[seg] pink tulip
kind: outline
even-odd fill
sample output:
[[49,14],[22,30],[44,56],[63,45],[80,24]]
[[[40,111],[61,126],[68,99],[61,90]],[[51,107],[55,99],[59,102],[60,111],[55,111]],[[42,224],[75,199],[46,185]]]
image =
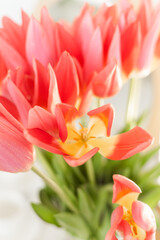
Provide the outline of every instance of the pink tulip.
[[0,104],[0,157],[0,169],[1,171],[12,172],[21,172],[26,171],[30,169],[33,163],[34,159],[34,153],[32,144],[29,143],[25,138],[23,133],[24,129],[20,123],[4,108],[2,104]]
[[125,133],[114,136],[110,136],[110,133],[114,116],[114,108],[109,104],[105,105],[89,112],[88,115],[90,119],[88,127],[84,127],[80,123],[77,127],[77,110],[69,105],[60,103],[53,107],[54,115],[45,110],[37,106],[29,110],[28,121],[28,129],[25,133],[27,140],[34,144],[38,145],[38,146],[54,153],[62,154],[67,163],[72,166],[77,166],[83,164],[97,152],[112,160],[123,160],[141,151],[151,144],[152,140],[151,136],[140,127],[136,127],[130,131]]
[[156,224],[155,218],[153,213],[150,207],[146,204],[137,200],[139,195],[141,192],[140,188],[132,181],[125,177],[120,175],[114,175],[113,178],[114,182],[113,189],[113,198],[112,202],[121,205],[115,209],[112,214],[111,221],[111,227],[106,236],[104,240],[114,240],[118,239],[115,234],[117,234],[122,237],[126,240],[155,240]]
[[[0,31],[0,50],[2,59],[0,68],[2,68],[2,79],[6,74],[8,69],[15,71],[15,69],[20,68],[23,73],[23,80],[21,83],[22,92],[24,93],[25,84],[30,85],[34,85],[37,77],[38,71],[43,71],[48,76],[47,69],[49,63],[61,79],[58,82],[59,91],[61,96],[61,89],[64,72],[68,72],[67,77],[75,81],[70,81],[66,80],[70,90],[73,96],[69,99],[66,98],[65,93],[62,97],[62,102],[72,104],[81,99],[79,104],[80,114],[84,114],[84,105],[89,104],[93,94],[102,97],[110,97],[118,92],[122,84],[120,74],[117,74],[118,68],[117,63],[118,61],[116,51],[120,49],[115,47],[115,43],[117,47],[117,30],[114,36],[113,45],[110,37],[109,44],[111,45],[107,62],[104,48],[102,26],[100,25],[95,25],[93,17],[90,14],[90,7],[86,6],[77,20],[72,24],[67,26],[67,23],[54,22],[49,15],[46,8],[42,8],[40,22],[32,17],[30,18],[22,11],[22,25],[19,26],[8,18],[4,17],[2,21],[3,27]],[[95,87],[95,74],[97,75],[97,79],[100,78],[99,84],[100,86],[103,80],[106,87],[107,85],[107,89],[104,93],[94,91]],[[109,76],[106,75],[109,67]],[[83,98],[84,93],[87,103]],[[115,52],[115,56],[113,53],[112,48]],[[62,69],[64,65],[66,69]],[[93,93],[92,90],[92,84],[93,86]],[[104,84],[100,87],[103,88]]]

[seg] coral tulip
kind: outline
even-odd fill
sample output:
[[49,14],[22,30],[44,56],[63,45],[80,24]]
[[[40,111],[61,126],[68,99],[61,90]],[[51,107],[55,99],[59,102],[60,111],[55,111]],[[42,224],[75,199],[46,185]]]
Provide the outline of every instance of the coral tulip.
[[75,166],[83,164],[97,152],[112,160],[123,160],[141,151],[151,144],[152,140],[151,136],[145,131],[139,127],[137,127],[125,133],[114,136],[110,136],[111,129],[114,115],[114,108],[109,104],[105,105],[89,112],[88,115],[90,119],[87,127],[80,124],[78,126],[76,116],[77,114],[76,109],[67,105],[61,104],[57,104],[54,109],[55,115],[51,114],[47,111],[37,106],[36,106],[29,111],[28,129],[26,132],[26,137],[31,143],[54,153],[62,154],[67,163],[72,166]]
[[118,175],[114,175],[113,178],[114,182],[113,191],[113,197],[112,202],[121,205],[115,209],[112,214],[111,221],[111,227],[106,236],[104,240],[116,240],[116,233],[124,239],[129,240],[155,240],[156,223],[154,215],[150,207],[146,204],[142,202],[137,200],[139,195],[141,192],[140,188],[132,181],[124,176]]

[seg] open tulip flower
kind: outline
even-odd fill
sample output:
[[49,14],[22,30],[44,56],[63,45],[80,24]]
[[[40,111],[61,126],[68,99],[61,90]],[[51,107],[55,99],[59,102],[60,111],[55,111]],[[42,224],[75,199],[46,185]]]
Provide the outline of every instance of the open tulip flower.
[[125,240],[155,240],[156,223],[154,215],[150,207],[146,204],[142,202],[137,200],[139,195],[141,192],[140,188],[132,181],[124,176],[118,175],[113,175],[114,184],[113,189],[113,197],[112,202],[121,205],[115,209],[112,214],[111,221],[111,227],[106,236],[105,240],[114,240],[119,239],[116,237],[116,233]]
[[112,160],[123,160],[141,151],[151,144],[152,140],[151,136],[145,131],[139,127],[136,127],[128,132],[111,137],[110,135],[114,114],[113,107],[109,104],[103,106],[93,110],[88,113],[90,119],[87,127],[77,123],[77,113],[76,109],[68,105],[60,104],[55,105],[55,115],[37,106],[36,106],[29,111],[28,124],[28,129],[26,133],[26,137],[31,143],[54,153],[62,154],[67,163],[72,166],[77,166],[82,164],[92,157],[97,152]]

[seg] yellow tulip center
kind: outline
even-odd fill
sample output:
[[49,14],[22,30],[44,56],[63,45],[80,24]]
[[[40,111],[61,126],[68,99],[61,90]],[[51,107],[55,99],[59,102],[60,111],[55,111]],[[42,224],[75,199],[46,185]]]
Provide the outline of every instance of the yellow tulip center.
[[133,219],[132,214],[129,210],[124,209],[124,211],[123,220],[127,221],[129,224],[131,228],[132,234],[132,235],[135,239],[144,240],[146,239],[146,232],[141,228],[137,225]]

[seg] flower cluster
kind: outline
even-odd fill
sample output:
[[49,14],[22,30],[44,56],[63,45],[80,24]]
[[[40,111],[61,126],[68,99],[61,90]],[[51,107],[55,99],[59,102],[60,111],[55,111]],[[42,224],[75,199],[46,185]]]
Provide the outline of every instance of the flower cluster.
[[[70,24],[62,21],[56,22],[50,17],[46,8],[42,8],[40,22],[33,17],[29,17],[22,10],[22,24],[18,25],[5,16],[2,20],[3,26],[0,30],[0,170],[10,172],[22,172],[31,169],[36,158],[34,150],[34,145],[52,153],[61,155],[68,165],[75,167],[80,166],[90,159],[98,152],[105,158],[112,160],[124,160],[145,149],[152,143],[152,138],[145,130],[137,126],[126,132],[111,136],[111,130],[114,118],[114,108],[110,103],[102,106],[93,106],[93,97],[108,98],[118,93],[126,80],[135,76],[143,76],[153,70],[160,56],[159,24],[160,20],[160,5],[155,9],[149,0],[142,0],[137,10],[126,0],[120,0],[117,5],[109,6],[105,4],[95,13],[94,8],[86,4],[77,18]],[[106,236],[106,240],[116,240],[115,232],[127,240],[155,240],[155,219],[149,207],[136,199],[141,191],[138,186],[128,179],[119,175],[114,175],[113,203],[121,205],[113,211],[111,222],[111,228]],[[67,205],[75,209],[67,198]],[[62,196],[62,192],[58,187],[58,192]]]
[[[137,127],[126,133],[110,137],[110,132],[114,115],[114,111],[112,105],[107,105],[89,112],[90,122],[87,128],[81,125],[77,125],[77,119],[87,113],[94,94],[100,97],[108,97],[114,95],[120,88],[122,82],[118,68],[128,77],[135,69],[139,71],[147,67],[153,57],[154,44],[158,36],[157,26],[160,16],[159,11],[153,11],[150,15],[147,10],[149,6],[148,1],[144,1],[137,14],[134,9],[126,0],[121,5],[109,7],[103,5],[97,13],[93,15],[93,8],[86,4],[78,18],[70,25],[60,22],[54,22],[48,14],[46,8],[42,9],[40,22],[22,12],[22,25],[19,26],[6,17],[2,19],[3,27],[0,31],[1,85],[1,123],[6,125],[11,124],[14,131],[11,140],[10,133],[10,128],[6,128],[5,133],[6,141],[11,142],[18,137],[23,137],[23,147],[19,148],[19,143],[12,147],[13,151],[5,150],[5,165],[3,153],[1,158],[3,162],[1,170],[14,172],[28,170],[31,166],[34,158],[31,149],[33,144],[57,154],[62,154],[67,162],[72,166],[81,165],[98,151],[105,157],[115,160],[125,159],[149,146],[152,140],[148,133]],[[23,152],[28,150],[28,158],[23,158]],[[140,14],[144,6],[145,12],[143,20]],[[17,133],[19,124],[21,124],[21,131]],[[153,47],[147,48],[152,43]],[[8,117],[12,119],[9,123]],[[2,143],[2,154],[4,148]],[[24,159],[18,162],[19,158]],[[2,128],[1,136],[4,130]],[[141,39],[140,43],[137,39]]]

